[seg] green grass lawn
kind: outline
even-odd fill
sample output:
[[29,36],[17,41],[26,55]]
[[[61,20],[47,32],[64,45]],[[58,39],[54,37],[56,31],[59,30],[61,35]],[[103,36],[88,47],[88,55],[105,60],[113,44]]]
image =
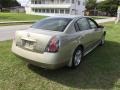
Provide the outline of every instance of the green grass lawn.
[[90,90],[112,90],[110,89],[116,90],[120,89],[120,23],[116,25],[113,23],[107,23],[103,25],[107,26],[106,27],[107,33],[106,42],[104,46],[103,47],[99,47],[85,57],[84,56],[84,60],[81,64],[80,67],[74,70],[71,70],[67,68],[66,67],[61,69],[52,71],[43,69],[30,65],[27,64],[24,60],[24,59],[17,57],[11,52],[11,46],[12,42],[10,41],[0,42],[0,90],[77,90],[81,89]]
[[12,23],[0,24],[0,26],[8,26],[21,25],[31,25],[35,22],[31,22],[27,23]]
[[[34,20],[32,21],[37,20],[44,18],[45,16],[31,15],[30,15],[23,13],[1,13],[0,11],[0,21],[29,21]],[[97,19],[102,19],[107,18],[109,17],[97,16],[91,16],[92,18]]]
[[38,20],[44,18],[45,16],[29,15],[28,15],[24,13],[1,13],[0,11],[0,21],[25,21]]

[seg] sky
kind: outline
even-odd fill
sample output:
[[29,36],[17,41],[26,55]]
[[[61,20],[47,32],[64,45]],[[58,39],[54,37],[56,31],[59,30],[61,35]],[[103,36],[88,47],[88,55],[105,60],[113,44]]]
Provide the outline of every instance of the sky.
[[29,0],[16,0],[22,4],[22,6],[25,6],[26,4]]
[[[25,6],[29,0],[16,0],[22,4],[22,6]],[[97,0],[100,1],[104,1],[102,0]]]

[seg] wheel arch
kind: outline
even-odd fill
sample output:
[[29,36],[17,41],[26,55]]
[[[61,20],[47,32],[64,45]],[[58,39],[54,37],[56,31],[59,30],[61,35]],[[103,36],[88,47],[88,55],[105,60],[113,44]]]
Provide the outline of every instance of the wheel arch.
[[80,46],[79,44],[75,50],[78,48],[81,48],[83,53],[84,51],[84,47],[81,43]]
[[[79,48],[83,49],[82,50],[82,54],[84,54],[84,46],[81,44],[77,45],[77,46],[72,53],[72,54],[73,55],[76,49],[77,50]],[[71,58],[68,64],[69,67],[73,66],[72,65],[72,60],[73,56],[72,56],[71,57]]]

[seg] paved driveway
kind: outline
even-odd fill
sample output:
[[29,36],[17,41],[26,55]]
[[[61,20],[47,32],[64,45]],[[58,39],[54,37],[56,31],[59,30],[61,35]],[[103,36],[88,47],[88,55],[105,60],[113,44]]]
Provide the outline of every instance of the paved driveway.
[[16,25],[14,26],[0,26],[0,41],[3,41],[12,39],[14,37],[14,33],[18,30],[23,30],[28,28],[32,25]]
[[115,21],[117,19],[114,17],[110,17],[112,18],[100,19],[96,20],[97,23],[103,23]]

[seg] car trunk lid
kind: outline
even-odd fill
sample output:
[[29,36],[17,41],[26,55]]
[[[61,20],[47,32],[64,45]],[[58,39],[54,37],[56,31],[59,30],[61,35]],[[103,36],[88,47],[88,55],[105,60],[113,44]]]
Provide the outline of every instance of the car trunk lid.
[[44,52],[51,38],[54,36],[61,34],[63,32],[52,31],[46,30],[34,29],[32,28],[27,30],[21,31],[17,31],[16,34],[16,45],[22,48],[32,51],[42,53]]

